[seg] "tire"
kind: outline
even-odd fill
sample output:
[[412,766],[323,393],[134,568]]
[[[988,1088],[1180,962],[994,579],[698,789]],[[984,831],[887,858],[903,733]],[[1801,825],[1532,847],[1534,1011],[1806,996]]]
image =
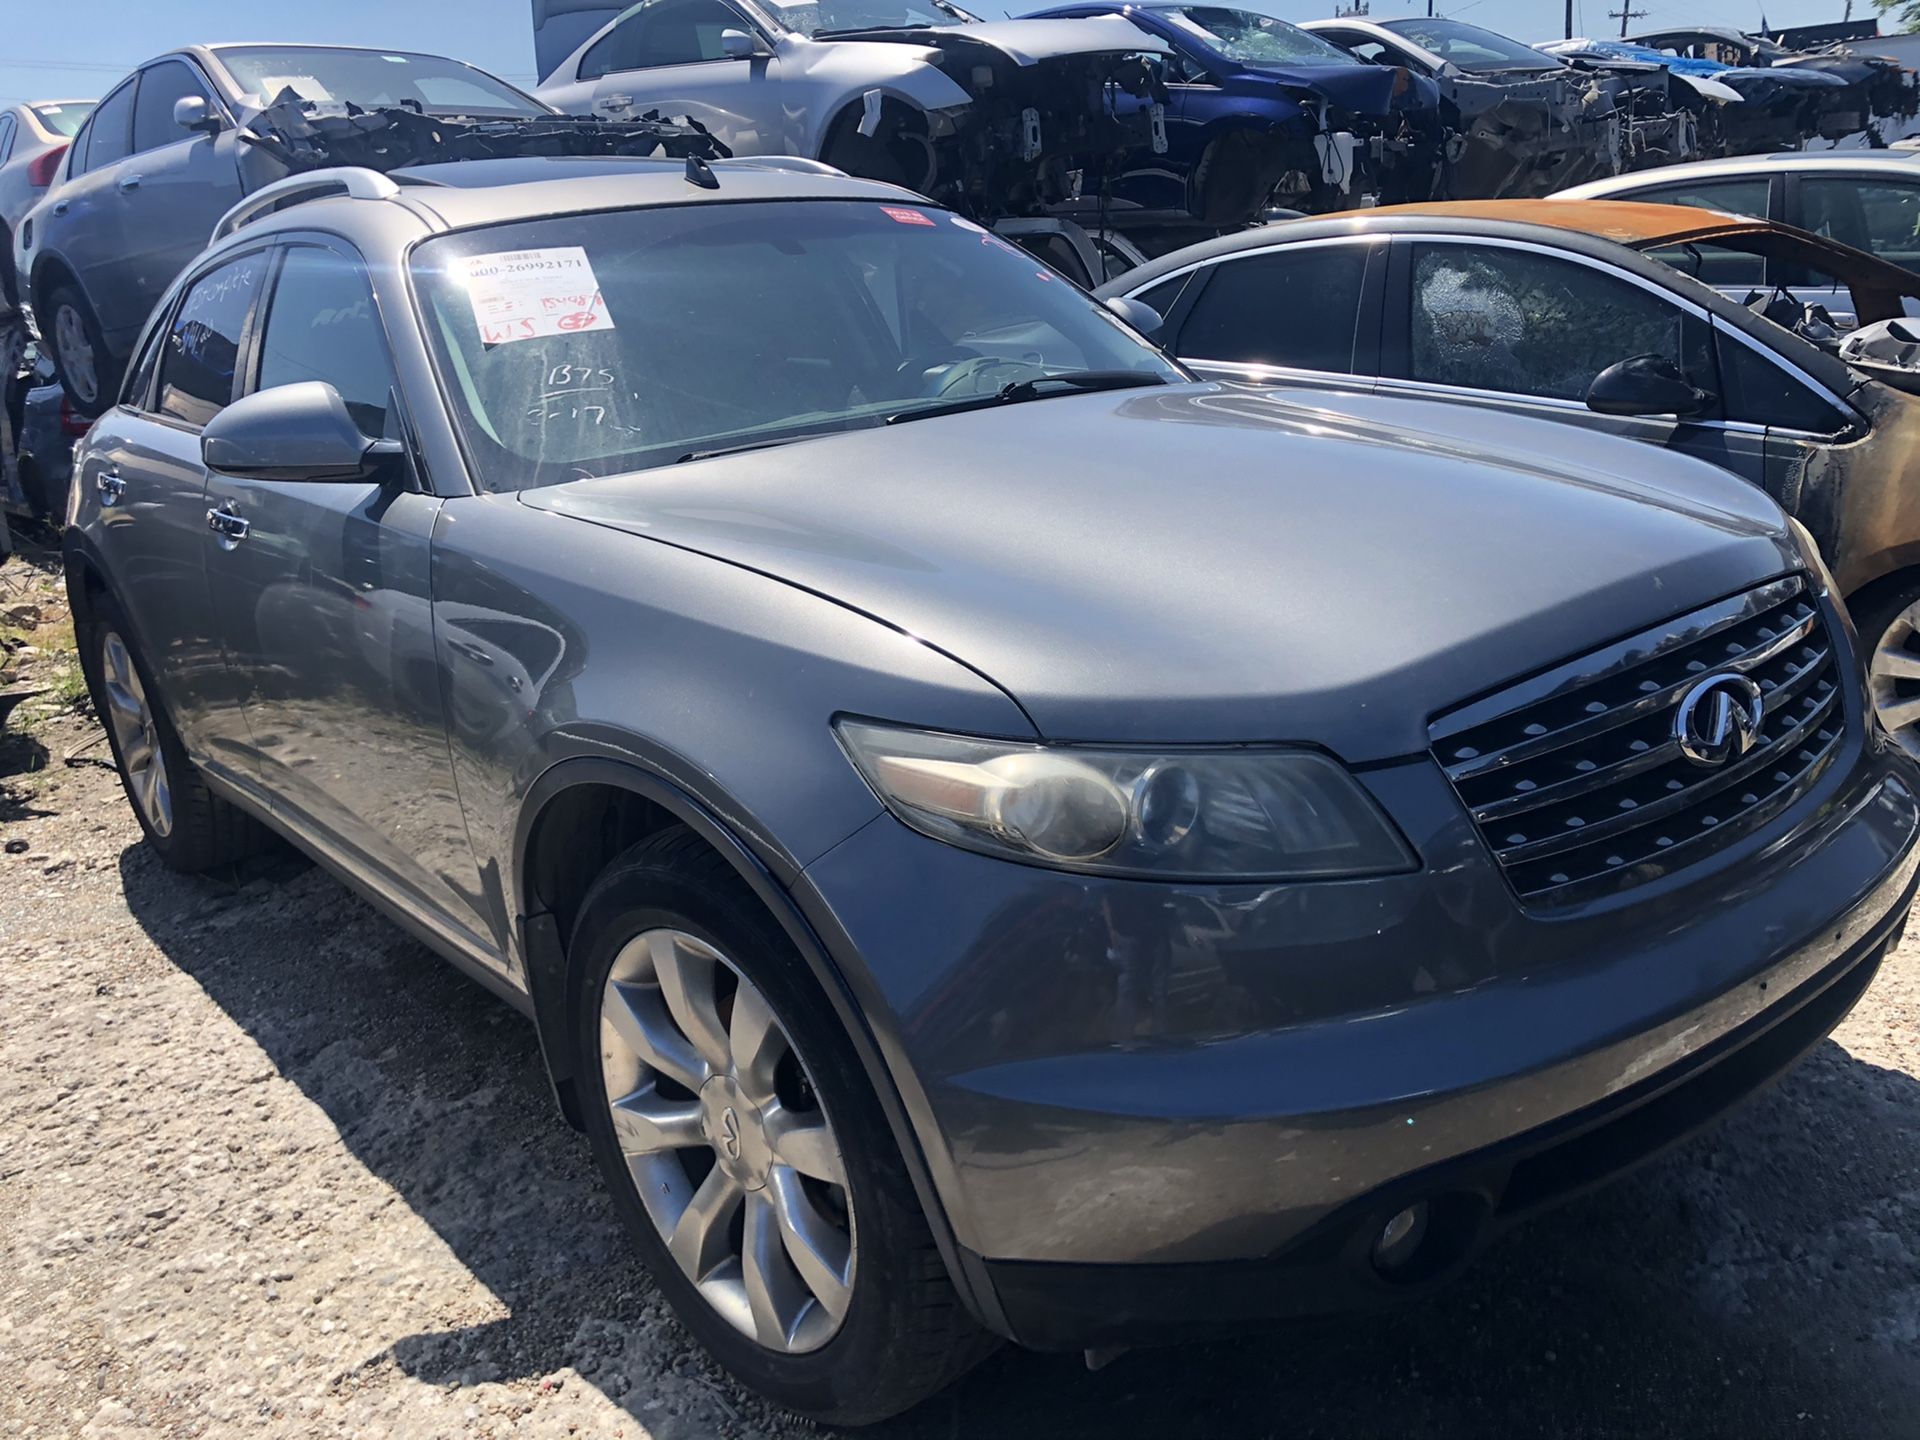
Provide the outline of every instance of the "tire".
[[1920,759],[1920,575],[1907,573],[1876,584],[1849,604],[1868,671],[1868,699],[1887,730],[1910,756]]
[[112,404],[120,383],[119,366],[107,348],[99,323],[86,299],[70,281],[54,286],[43,307],[36,302],[36,316],[44,316],[42,331],[62,385],[77,412],[88,418],[96,417]]
[[[955,1294],[878,1103],[827,999],[778,925],[728,864],[690,831],[677,826],[629,849],[609,866],[586,895],[573,934],[573,1033],[586,1132],[639,1253],[685,1324],[740,1381],[780,1406],[827,1424],[859,1425],[894,1416],[947,1386],[996,1347]],[[648,1026],[677,1025],[658,976],[678,974],[683,1014],[697,995],[717,1028],[705,1031],[722,1058],[756,1050],[738,1043],[753,991],[774,1020],[767,1034],[791,1047],[774,1073],[785,1075],[779,1097],[754,1108],[747,1062],[727,1073],[698,1058],[699,1040],[677,1054],[707,1068],[681,1082],[640,1060],[611,1014],[649,1014]],[[845,1248],[814,1247],[831,1258],[835,1284],[802,1293],[798,1320],[749,1298],[746,1255],[756,1234],[769,1242],[789,1232],[776,1218],[780,1197],[796,1188],[825,1233],[845,1232]],[[799,1116],[824,1132],[839,1165],[808,1164],[843,1177],[841,1187],[806,1178],[753,1138],[763,1132],[742,1115]],[[739,1195],[729,1219],[706,1228],[726,1240],[680,1262],[669,1244],[712,1185]],[[621,1092],[629,1150],[645,1150],[660,1132],[632,1128],[634,1107],[676,1126],[674,1148],[623,1156],[609,1093],[609,1075]],[[811,1284],[792,1263],[793,1246],[783,1239],[755,1273]],[[613,993],[608,982],[638,962],[656,978]],[[632,959],[658,953],[668,931],[672,963]],[[837,1317],[817,1297],[827,1291],[842,1297]],[[761,1294],[793,1294],[791,1286],[762,1282]],[[752,1189],[757,1153],[766,1166],[762,1188]],[[638,994],[637,1010],[625,1010],[620,993]]]
[[[198,873],[234,863],[263,850],[272,843],[269,832],[244,811],[213,794],[185,752],[146,665],[129,636],[123,614],[110,598],[101,596],[80,640],[84,673],[94,708],[105,730],[125,792],[148,843],[169,868],[184,873]],[[152,764],[156,757],[161,767],[156,792]],[[144,718],[135,714],[133,706],[144,706]]]

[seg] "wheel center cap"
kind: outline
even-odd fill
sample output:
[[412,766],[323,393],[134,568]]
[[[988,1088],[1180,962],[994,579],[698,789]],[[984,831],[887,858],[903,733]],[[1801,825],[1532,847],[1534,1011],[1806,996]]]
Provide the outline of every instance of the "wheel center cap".
[[760,1110],[744,1097],[733,1077],[722,1075],[711,1078],[700,1091],[701,1121],[705,1139],[713,1151],[720,1167],[746,1190],[758,1190],[766,1184],[773,1157]]

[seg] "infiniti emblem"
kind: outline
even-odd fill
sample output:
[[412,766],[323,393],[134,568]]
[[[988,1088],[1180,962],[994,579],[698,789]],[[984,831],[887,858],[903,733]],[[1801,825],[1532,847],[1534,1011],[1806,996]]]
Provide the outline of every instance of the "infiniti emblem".
[[1765,701],[1759,686],[1742,674],[1723,672],[1702,679],[1684,694],[1674,715],[1674,736],[1683,754],[1697,766],[1719,767],[1749,751],[1757,741],[1765,716]]
[[721,1117],[723,1134],[722,1144],[728,1158],[738,1160],[741,1154],[741,1139],[738,1119],[734,1108],[729,1106],[724,1109]]

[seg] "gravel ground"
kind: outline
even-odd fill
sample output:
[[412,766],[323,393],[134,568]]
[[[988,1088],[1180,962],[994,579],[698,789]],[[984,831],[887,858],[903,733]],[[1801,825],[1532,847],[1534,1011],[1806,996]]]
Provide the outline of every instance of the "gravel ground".
[[[765,1437],[811,1432],[744,1395],[693,1346],[628,1253],[584,1147],[550,1106],[531,1029],[319,872],[284,858],[226,878],[171,875],[146,854],[100,745],[66,758],[98,732],[86,716],[59,712],[58,595],[28,557],[0,572],[0,611],[31,599],[44,613],[0,690],[52,686],[13,718],[0,759],[0,1311],[0,1436]],[[957,1388],[872,1436],[1853,1436],[1920,1437],[1920,938],[1897,954],[1844,1027],[1784,1082],[1665,1162],[1507,1238],[1465,1282],[1417,1309],[1188,1348],[1132,1353],[1091,1375],[1073,1359],[1002,1352]]]

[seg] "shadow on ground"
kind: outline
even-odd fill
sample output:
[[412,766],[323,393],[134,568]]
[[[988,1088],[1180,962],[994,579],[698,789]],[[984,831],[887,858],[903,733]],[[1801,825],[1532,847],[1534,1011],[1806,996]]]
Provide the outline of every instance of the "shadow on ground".
[[[1510,1235],[1463,1283],[1413,1310],[1254,1333],[1224,1343],[1130,1354],[1093,1374],[1075,1358],[1002,1351],[951,1392],[867,1435],[888,1440],[970,1436],[1124,1437],[1785,1436],[1920,1436],[1920,1083],[1861,1062],[1827,1041],[1789,1079],[1670,1160]],[[550,1104],[532,1028],[317,872],[288,859],[228,882],[182,879],[135,847],[120,862],[129,906],[149,934],[331,1119],[356,1157],[396,1191],[512,1313],[505,1321],[403,1340],[392,1357],[407,1373],[436,1384],[532,1378],[571,1366],[667,1440],[770,1419],[722,1379],[679,1328],[658,1322],[659,1297],[628,1254],[587,1152]],[[649,1367],[705,1378],[720,1398],[710,1420],[639,1413]],[[635,1341],[628,1322],[642,1309],[656,1316]]]

